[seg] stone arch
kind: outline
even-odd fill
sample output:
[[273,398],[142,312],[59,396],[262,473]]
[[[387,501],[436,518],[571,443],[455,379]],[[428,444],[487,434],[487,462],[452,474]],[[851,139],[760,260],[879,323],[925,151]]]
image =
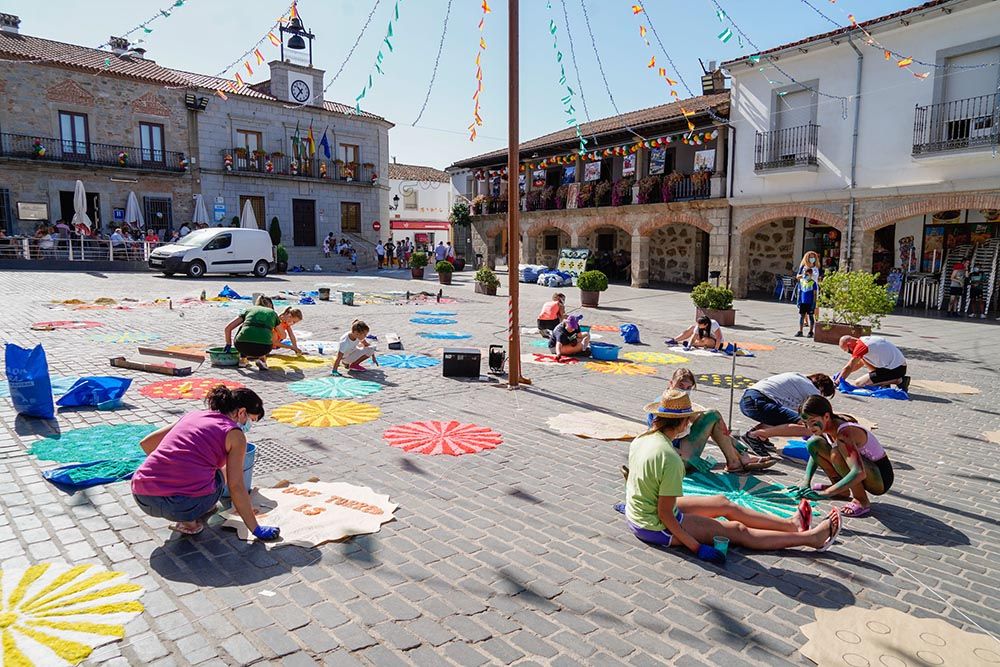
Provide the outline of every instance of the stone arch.
[[801,217],[818,220],[842,232],[846,230],[846,220],[841,216],[826,210],[810,206],[790,204],[779,206],[771,207],[755,213],[738,225],[737,229],[738,233],[745,235],[766,224],[780,219]]
[[595,215],[589,220],[580,225],[576,231],[579,238],[581,238],[600,228],[613,227],[623,231],[627,234],[631,235],[636,231],[617,216],[610,216],[606,217]]
[[499,234],[506,229],[507,225],[505,220],[501,220],[490,222],[483,231],[484,236],[488,239],[494,238]]
[[537,237],[547,230],[554,229],[561,231],[572,237],[573,231],[572,225],[565,221],[561,220],[543,219],[523,229],[522,232],[527,238]]
[[861,220],[859,225],[862,231],[871,232],[901,220],[916,216],[948,210],[968,209],[972,210],[985,209],[1000,209],[1000,194],[989,194],[985,193],[975,194],[955,194],[912,201],[906,204],[889,208]]
[[672,211],[667,214],[662,216],[658,215],[640,225],[638,229],[639,236],[649,236],[658,229],[670,225],[685,224],[693,226],[706,233],[712,234],[712,224],[702,216],[694,212],[676,211]]

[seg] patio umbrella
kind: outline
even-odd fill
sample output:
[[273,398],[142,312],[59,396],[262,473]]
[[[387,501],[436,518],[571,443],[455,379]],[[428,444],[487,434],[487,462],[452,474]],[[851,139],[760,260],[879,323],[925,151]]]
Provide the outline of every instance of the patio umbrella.
[[248,199],[245,203],[242,213],[240,224],[240,227],[246,229],[259,229],[250,200]]
[[90,229],[93,225],[86,212],[86,193],[82,181],[76,180],[73,200],[74,212],[72,223],[74,226],[81,224]]
[[135,193],[130,191],[127,201],[124,221],[128,224],[134,224],[139,228],[144,228],[144,220]]
[[192,222],[194,224],[209,224],[209,220],[202,193],[194,195],[194,210]]

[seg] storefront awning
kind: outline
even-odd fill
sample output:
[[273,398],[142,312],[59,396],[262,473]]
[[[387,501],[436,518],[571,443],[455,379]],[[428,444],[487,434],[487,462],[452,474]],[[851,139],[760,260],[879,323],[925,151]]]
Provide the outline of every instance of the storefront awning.
[[414,221],[392,220],[390,228],[394,230],[450,230],[451,223],[444,221]]

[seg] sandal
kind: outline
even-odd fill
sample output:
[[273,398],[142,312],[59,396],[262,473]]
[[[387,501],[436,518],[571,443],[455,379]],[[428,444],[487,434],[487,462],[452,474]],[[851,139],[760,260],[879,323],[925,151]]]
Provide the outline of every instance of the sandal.
[[170,530],[187,535],[196,535],[200,533],[204,530],[205,526],[203,523],[199,522],[196,528],[191,528],[179,523],[172,524],[169,526]]
[[817,549],[818,552],[823,552],[829,550],[833,545],[842,527],[842,523],[840,513],[835,507],[831,512],[829,519],[830,523],[830,534],[829,536],[822,546]]
[[[807,499],[802,499],[798,507],[797,513],[800,520],[800,525],[799,532],[804,532],[809,530],[811,526],[812,516],[812,507]],[[832,520],[832,510],[831,513],[827,518]]]
[[871,511],[871,506],[866,507],[862,506],[856,501],[853,501],[838,509],[844,516],[851,518],[859,518],[868,515]]

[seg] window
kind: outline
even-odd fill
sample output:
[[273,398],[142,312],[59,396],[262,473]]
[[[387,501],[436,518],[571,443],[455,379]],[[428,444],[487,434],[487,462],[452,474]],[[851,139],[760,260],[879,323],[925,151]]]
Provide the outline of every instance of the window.
[[555,251],[559,249],[559,234],[546,234],[544,237],[544,251]]
[[354,202],[341,202],[341,232],[361,233],[361,204]]
[[204,248],[204,250],[219,250],[227,248],[231,246],[232,236],[230,233],[224,233],[212,239]]
[[262,143],[262,135],[260,132],[236,129],[237,144],[235,148],[245,148],[248,154],[261,149]]
[[63,156],[86,156],[89,152],[88,146],[87,115],[78,113],[60,111],[59,114]]
[[403,194],[404,210],[417,210],[418,207],[417,194],[416,190],[412,188],[405,189]]
[[360,154],[359,145],[341,144],[342,158],[346,164],[356,163],[360,163]]
[[140,141],[142,158],[143,162],[163,163],[165,159],[164,156],[164,130],[163,125],[147,123],[139,123],[140,135]]

